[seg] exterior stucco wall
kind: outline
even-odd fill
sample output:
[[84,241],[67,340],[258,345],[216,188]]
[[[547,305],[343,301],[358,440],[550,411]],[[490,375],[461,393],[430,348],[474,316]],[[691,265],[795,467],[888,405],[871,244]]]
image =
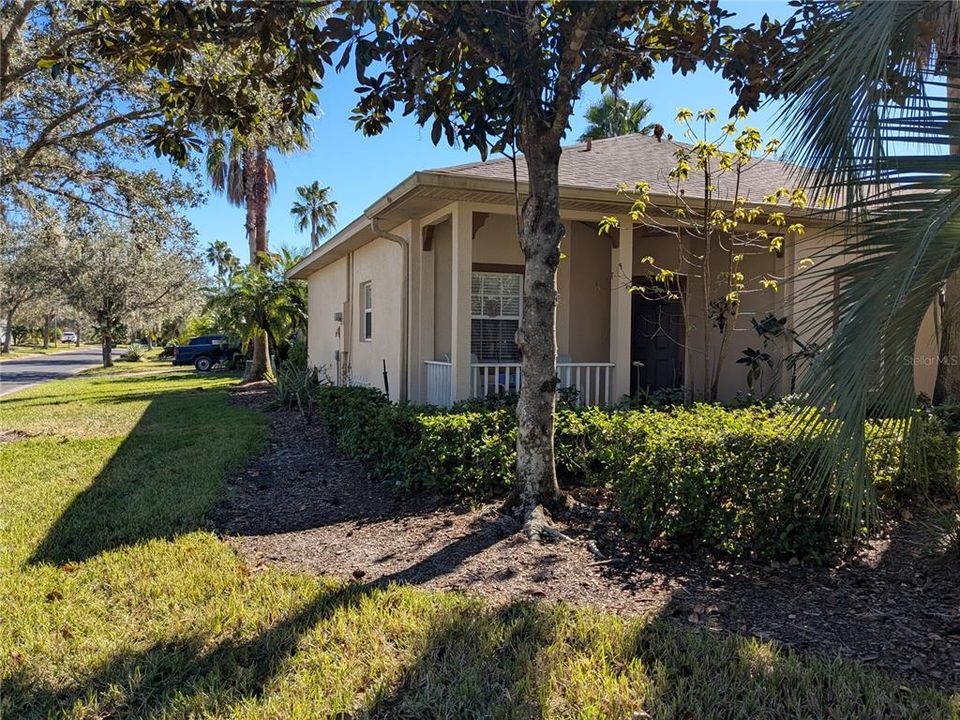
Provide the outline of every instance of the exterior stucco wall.
[[343,349],[340,327],[341,323],[335,320],[335,313],[344,312],[344,304],[347,299],[347,272],[348,262],[345,257],[311,274],[308,280],[308,350],[309,362],[311,366],[322,370],[332,378],[336,375],[336,351]]
[[[381,238],[364,245],[353,253],[353,281],[351,291],[352,321],[350,371],[352,381],[383,389],[383,361],[386,361],[391,399],[396,400],[400,382],[402,337],[402,319],[401,296],[403,265],[402,251],[396,243]],[[368,341],[362,339],[362,319],[361,284],[371,282],[372,298],[372,338]]]
[[[834,328],[835,314],[823,313],[824,304],[831,303],[836,296],[839,287],[824,275],[831,270],[842,275],[844,265],[848,258],[842,255],[835,255],[829,248],[837,239],[836,235],[825,234],[806,236],[794,249],[793,265],[795,273],[800,262],[804,260],[812,260],[814,264],[810,269],[797,273],[792,283],[793,316],[795,320],[795,327],[805,341],[813,340],[823,343]],[[932,398],[936,378],[939,355],[938,309],[933,302],[924,316],[918,333],[913,360],[903,358],[904,365],[912,365],[915,390]]]
[[[508,264],[522,267],[525,262],[519,244],[516,231],[516,221],[512,216],[497,214],[486,214],[483,224],[475,233],[473,247],[473,262],[489,264]],[[479,222],[475,217],[474,222]]]
[[608,362],[610,353],[610,311],[611,291],[610,254],[611,242],[609,238],[598,236],[595,226],[579,222],[568,223],[570,246],[567,258],[560,261],[568,264],[570,280],[569,305],[569,354],[573,362]]
[[939,359],[939,347],[938,320],[939,310],[936,304],[931,304],[922,321],[917,340],[914,364],[914,384],[918,393],[923,393],[932,399],[934,390]]

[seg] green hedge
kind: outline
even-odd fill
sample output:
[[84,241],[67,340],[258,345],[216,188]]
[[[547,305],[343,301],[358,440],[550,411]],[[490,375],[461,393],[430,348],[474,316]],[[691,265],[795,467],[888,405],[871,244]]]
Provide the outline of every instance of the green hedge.
[[513,414],[506,410],[448,413],[432,408],[393,405],[378,391],[367,388],[323,386],[318,392],[318,405],[322,418],[348,455],[368,461],[378,477],[410,487],[424,488],[447,494],[482,497],[504,494],[512,481],[515,458],[516,429]]
[[[711,404],[665,410],[611,411],[598,409],[562,410],[557,412],[556,445],[558,473],[565,484],[596,484],[613,489],[626,519],[644,539],[660,538],[685,547],[702,543],[734,554],[768,557],[829,555],[838,551],[843,533],[835,510],[805,482],[797,460],[810,450],[785,431],[786,416],[768,408],[726,409]],[[378,477],[447,494],[485,497],[506,494],[514,476],[516,430],[515,415],[508,409],[449,412],[433,408],[395,406],[371,389],[322,387],[317,402],[326,423],[347,453],[370,463]],[[921,442],[929,474],[904,464],[901,444],[884,427],[872,426],[868,434],[868,460],[882,504],[897,504],[954,483],[956,446],[935,419],[924,421]],[[938,484],[933,489],[920,478],[930,478]]]

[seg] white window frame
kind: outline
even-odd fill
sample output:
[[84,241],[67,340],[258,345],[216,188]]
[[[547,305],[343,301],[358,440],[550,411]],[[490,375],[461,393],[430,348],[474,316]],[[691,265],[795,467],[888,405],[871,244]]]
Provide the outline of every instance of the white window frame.
[[360,338],[361,342],[372,342],[372,281],[366,281],[359,284],[360,298]]
[[[498,321],[517,321],[518,327],[522,316],[523,306],[523,272],[519,267],[516,271],[506,270],[498,270],[476,269],[472,270],[471,281],[471,288],[473,287],[474,279],[478,276],[487,276],[491,275],[504,276],[518,276],[520,281],[518,292],[518,310],[516,314],[502,314],[495,316],[474,313],[472,309],[474,296],[471,289],[471,334],[472,332],[472,325],[474,320]],[[498,362],[494,360],[485,359],[474,352],[473,346],[470,353],[476,354],[479,362]]]

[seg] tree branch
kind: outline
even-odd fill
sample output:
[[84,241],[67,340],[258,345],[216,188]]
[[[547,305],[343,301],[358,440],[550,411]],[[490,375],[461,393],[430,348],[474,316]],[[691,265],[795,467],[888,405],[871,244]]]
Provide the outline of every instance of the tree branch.
[[61,188],[53,188],[45,186],[36,181],[31,180],[25,182],[32,187],[44,192],[70,200],[88,205],[118,217],[127,219],[131,219],[132,215],[117,210],[106,206],[93,200],[74,193],[68,190]]
[[27,0],[13,17],[7,31],[0,40],[0,99],[5,99],[11,47],[27,19],[30,13],[37,4],[37,0]]
[[569,40],[563,51],[558,67],[558,76],[554,104],[554,118],[549,132],[552,137],[558,140],[562,136],[573,108],[574,95],[578,88],[574,83],[574,78],[579,79],[579,70],[582,63],[581,51],[598,11],[599,5],[592,5],[589,9],[578,16],[573,26]]

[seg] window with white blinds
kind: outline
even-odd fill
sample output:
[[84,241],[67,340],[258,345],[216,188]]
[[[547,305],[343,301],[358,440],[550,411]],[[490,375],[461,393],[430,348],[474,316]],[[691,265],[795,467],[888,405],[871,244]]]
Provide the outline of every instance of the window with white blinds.
[[522,292],[522,277],[521,273],[499,272],[472,272],[472,295],[471,352],[479,362],[518,362],[520,356],[514,339],[519,326]]

